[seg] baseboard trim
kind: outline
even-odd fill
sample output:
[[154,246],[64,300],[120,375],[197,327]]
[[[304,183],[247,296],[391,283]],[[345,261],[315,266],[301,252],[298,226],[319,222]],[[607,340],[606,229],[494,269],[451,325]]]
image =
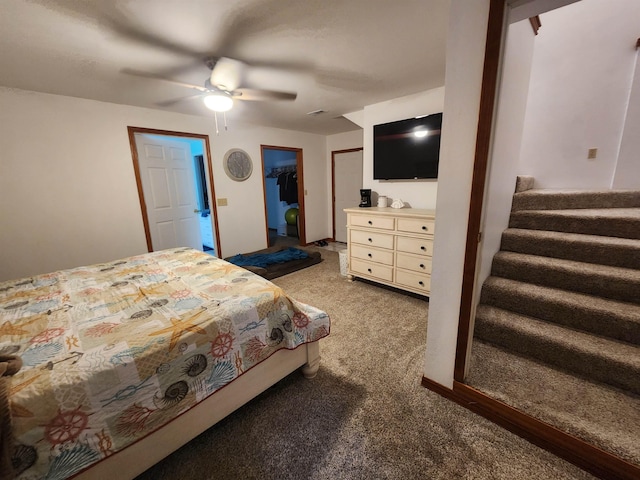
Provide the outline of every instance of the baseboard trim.
[[540,421],[465,384],[455,381],[451,390],[423,376],[422,385],[428,389],[482,416],[532,443],[602,479],[609,479],[632,480],[640,478],[640,466],[632,464],[610,453],[600,449],[580,439],[558,429],[544,422]]

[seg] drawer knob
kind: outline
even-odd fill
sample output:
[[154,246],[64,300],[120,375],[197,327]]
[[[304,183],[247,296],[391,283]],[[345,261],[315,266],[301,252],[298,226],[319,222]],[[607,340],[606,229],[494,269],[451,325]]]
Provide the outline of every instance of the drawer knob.
[[425,265],[423,264],[418,265],[420,266],[420,268],[424,269],[425,267]]
[[368,253],[368,257],[371,258],[372,258],[372,254],[370,253]]
[[372,238],[368,238],[368,241],[371,242],[372,242]]
[[369,273],[372,273],[372,270],[373,269],[369,268],[367,269]]
[[420,284],[418,285],[424,286],[424,282],[422,281],[417,282]]
[[370,219],[368,222],[369,225],[372,225],[372,221]]
[[425,246],[421,246],[420,249],[424,251],[426,251],[426,247]]
[[426,226],[422,226],[422,230],[427,231],[428,229],[428,227]]

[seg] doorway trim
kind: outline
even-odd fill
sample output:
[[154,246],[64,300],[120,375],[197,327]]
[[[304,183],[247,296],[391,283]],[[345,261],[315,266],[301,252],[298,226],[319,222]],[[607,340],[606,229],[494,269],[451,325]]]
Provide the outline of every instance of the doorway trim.
[[260,144],[261,160],[261,172],[263,187],[264,211],[266,241],[266,245],[269,246],[269,228],[268,223],[267,200],[265,173],[265,164],[264,153],[265,149],[282,150],[296,152],[296,162],[299,214],[298,212],[299,244],[302,246],[307,245],[306,241],[305,210],[304,198],[305,196],[303,168],[303,148],[277,146]]
[[332,187],[332,226],[332,236],[331,241],[335,241],[336,235],[336,229],[335,206],[335,156],[338,154],[350,153],[352,152],[363,151],[363,147],[356,148],[347,149],[339,150],[335,150],[331,152],[331,161],[332,171],[331,175]]
[[133,164],[143,221],[148,252],[152,252],[153,248],[152,243],[146,204],[142,187],[142,183],[138,155],[136,145],[135,134],[147,134],[200,139],[204,142],[204,150],[206,154],[211,198],[210,209],[213,213],[213,225],[215,232],[216,251],[218,258],[223,258],[220,246],[220,240],[218,224],[218,217],[216,205],[216,198],[214,186],[210,144],[208,135],[155,129],[141,127],[127,126]]

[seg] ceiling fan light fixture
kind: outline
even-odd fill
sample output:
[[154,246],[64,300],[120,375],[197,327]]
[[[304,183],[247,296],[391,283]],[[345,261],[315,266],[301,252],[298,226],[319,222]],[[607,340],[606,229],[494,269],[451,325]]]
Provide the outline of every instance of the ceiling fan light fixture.
[[209,94],[204,97],[204,103],[206,107],[216,112],[225,112],[230,110],[233,106],[233,100],[230,95],[223,92],[216,92]]

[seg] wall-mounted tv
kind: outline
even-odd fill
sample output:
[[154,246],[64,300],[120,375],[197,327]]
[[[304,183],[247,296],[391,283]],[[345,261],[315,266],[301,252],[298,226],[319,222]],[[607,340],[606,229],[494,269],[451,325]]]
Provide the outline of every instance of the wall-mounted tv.
[[438,175],[439,158],[442,118],[442,112],[417,118],[412,118],[374,126],[374,140],[373,153],[374,179],[383,180],[412,179],[435,179]]

